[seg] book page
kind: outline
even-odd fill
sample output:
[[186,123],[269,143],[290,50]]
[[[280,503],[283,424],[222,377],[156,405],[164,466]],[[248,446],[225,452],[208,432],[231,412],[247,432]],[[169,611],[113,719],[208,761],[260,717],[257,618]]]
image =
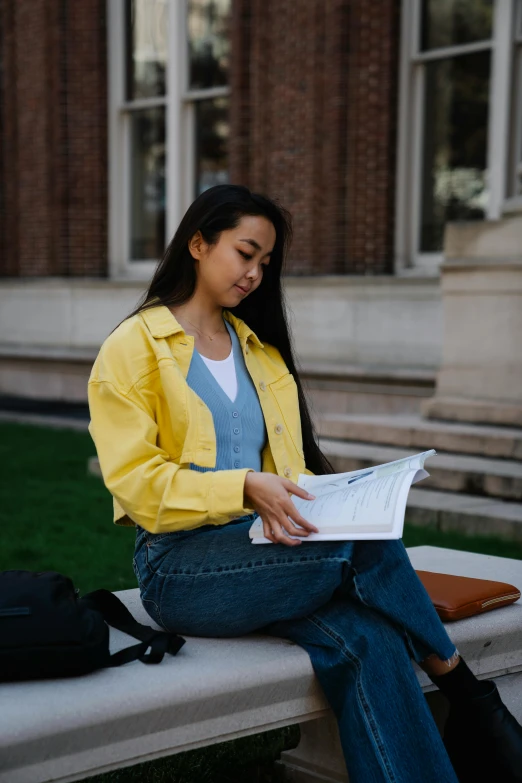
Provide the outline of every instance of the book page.
[[305,500],[293,495],[292,500],[296,508],[305,519],[318,527],[321,533],[329,533],[388,532],[392,530],[395,519],[397,503],[403,484],[410,485],[417,470],[403,470],[386,472],[361,474],[356,480],[346,481],[340,486],[325,486],[315,492],[316,500]]
[[427,475],[423,469],[425,460],[437,453],[433,449],[415,455],[369,468],[364,468],[356,471],[318,476],[310,476],[306,474],[299,474],[297,484],[311,493],[316,495],[328,487],[343,487],[368,476],[379,477],[409,470],[421,471],[421,475],[415,478],[414,483]]
[[[426,458],[435,454],[434,449],[416,455],[373,467],[350,472],[320,476],[311,476],[300,474],[298,484],[316,496],[314,500],[305,500],[292,494],[292,502],[302,516],[320,530],[300,540],[304,541],[361,538],[396,538],[402,535],[407,497],[411,484],[427,476],[423,466]],[[256,519],[249,531],[254,543],[271,543],[264,537],[261,519]]]

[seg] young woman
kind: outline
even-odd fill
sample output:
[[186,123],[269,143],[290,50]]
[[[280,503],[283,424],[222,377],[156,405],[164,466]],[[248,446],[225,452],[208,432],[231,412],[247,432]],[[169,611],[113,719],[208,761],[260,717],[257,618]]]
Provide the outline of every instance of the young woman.
[[[280,279],[291,233],[289,215],[274,202],[243,187],[222,184],[204,192],[187,211],[154,276],[142,305],[109,336],[101,348],[89,381],[90,430],[96,445],[104,480],[114,499],[115,523],[136,526],[135,570],[144,606],[158,625],[181,634],[212,637],[238,636],[256,630],[293,640],[306,650],[337,720],[351,783],[453,783],[466,780],[480,781],[488,763],[487,780],[522,781],[522,729],[504,706],[492,681],[478,681],[458,654],[412,566],[401,541],[302,542],[314,528],[296,509],[290,496],[309,497],[295,482],[300,472],[332,473],[331,465],[319,449],[293,357]],[[415,674],[412,657],[448,697],[452,706],[444,746]],[[271,545],[252,546],[247,531],[258,514]],[[489,755],[476,762],[479,749],[485,747]]]

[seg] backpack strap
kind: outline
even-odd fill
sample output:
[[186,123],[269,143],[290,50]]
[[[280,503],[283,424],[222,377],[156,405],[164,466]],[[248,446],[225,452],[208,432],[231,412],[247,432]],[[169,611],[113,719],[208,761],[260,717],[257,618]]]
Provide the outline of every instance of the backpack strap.
[[[140,644],[131,646],[111,655],[110,666],[118,666],[138,659],[143,662],[149,664],[161,662],[166,652],[175,655],[185,643],[185,639],[174,633],[155,630],[148,626],[139,623],[116,595],[106,589],[99,589],[83,596],[80,600],[90,608],[99,612],[107,624],[140,640]],[[150,653],[146,652],[150,647]]]

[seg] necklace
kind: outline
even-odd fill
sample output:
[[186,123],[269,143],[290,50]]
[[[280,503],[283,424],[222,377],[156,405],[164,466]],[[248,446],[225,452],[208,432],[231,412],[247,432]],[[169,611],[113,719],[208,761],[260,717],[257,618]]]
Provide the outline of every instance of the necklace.
[[207,335],[204,333],[194,324],[185,316],[186,320],[202,335],[208,337],[212,342],[213,340],[215,335],[219,332],[223,331],[222,328],[219,329],[211,335]]

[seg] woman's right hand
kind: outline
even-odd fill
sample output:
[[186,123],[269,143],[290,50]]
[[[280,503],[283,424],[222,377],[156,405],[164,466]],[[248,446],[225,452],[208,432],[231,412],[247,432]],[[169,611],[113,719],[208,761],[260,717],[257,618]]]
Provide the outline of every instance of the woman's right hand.
[[318,532],[317,528],[302,517],[289,497],[289,492],[301,498],[310,500],[315,497],[291,481],[271,473],[249,471],[246,475],[244,487],[245,507],[254,509],[261,517],[265,537],[274,543],[282,543],[290,546],[301,545],[301,540],[289,538],[288,534],[295,536],[307,537],[310,532]]

